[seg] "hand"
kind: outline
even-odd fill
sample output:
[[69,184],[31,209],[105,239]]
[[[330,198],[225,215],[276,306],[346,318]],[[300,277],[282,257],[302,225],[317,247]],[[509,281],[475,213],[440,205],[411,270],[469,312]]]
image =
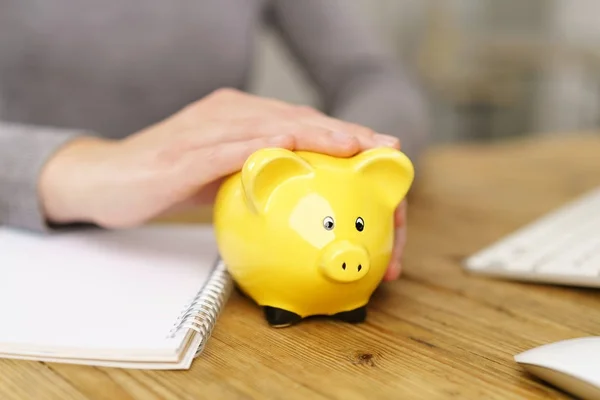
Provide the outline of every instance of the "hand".
[[222,179],[232,173],[239,171],[250,154],[263,147],[280,147],[292,150],[309,150],[337,156],[350,156],[362,150],[383,145],[399,148],[398,140],[389,136],[378,134],[367,128],[331,118],[315,110],[226,89],[218,91],[186,107],[176,114],[125,139],[117,141],[88,137],[75,140],[58,151],[47,163],[41,174],[39,184],[40,201],[49,223],[91,222],[106,228],[123,228],[137,225],[169,212],[191,206],[211,203]]
[[407,236],[407,227],[406,223],[407,217],[407,201],[405,199],[396,210],[395,215],[395,238],[392,256],[383,281],[389,281],[398,279],[402,271],[402,258]]

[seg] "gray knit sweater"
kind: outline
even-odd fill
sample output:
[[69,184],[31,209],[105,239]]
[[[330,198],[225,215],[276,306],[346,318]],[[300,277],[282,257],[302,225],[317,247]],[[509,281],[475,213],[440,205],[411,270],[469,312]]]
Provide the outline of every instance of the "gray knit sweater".
[[114,138],[122,138],[166,117],[188,104],[223,86],[245,89],[253,59],[254,42],[259,24],[267,22],[277,29],[288,47],[318,89],[326,112],[336,117],[363,124],[400,138],[404,150],[415,158],[426,139],[426,120],[419,91],[397,62],[390,57],[366,26],[351,1],[343,0],[67,0],[0,0],[0,224],[40,232],[50,231],[38,206],[37,183],[40,170],[57,148],[78,135],[91,134]]

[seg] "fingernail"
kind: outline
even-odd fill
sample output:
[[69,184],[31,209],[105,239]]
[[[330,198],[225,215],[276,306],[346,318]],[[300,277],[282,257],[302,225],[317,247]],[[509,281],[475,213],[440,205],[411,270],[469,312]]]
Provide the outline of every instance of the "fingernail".
[[374,137],[375,141],[379,144],[383,146],[392,147],[398,147],[399,145],[399,139],[395,137],[387,135],[381,134],[376,134]]

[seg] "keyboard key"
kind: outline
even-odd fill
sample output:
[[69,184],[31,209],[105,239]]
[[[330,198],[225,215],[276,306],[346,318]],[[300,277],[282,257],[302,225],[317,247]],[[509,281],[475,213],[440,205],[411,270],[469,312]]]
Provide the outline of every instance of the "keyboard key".
[[577,200],[544,216],[484,249],[466,260],[466,267],[474,271],[492,269],[497,274],[506,271],[506,275],[518,280],[520,272],[528,280],[537,278],[540,282],[578,282],[582,285],[589,281],[589,286],[600,287],[600,187]]
[[560,270],[572,270],[579,267],[588,258],[592,255],[594,251],[598,252],[600,244],[600,236],[590,236],[581,240],[572,247],[565,249],[560,249],[557,255],[547,262],[543,263],[536,268],[537,271],[542,272],[546,272]]

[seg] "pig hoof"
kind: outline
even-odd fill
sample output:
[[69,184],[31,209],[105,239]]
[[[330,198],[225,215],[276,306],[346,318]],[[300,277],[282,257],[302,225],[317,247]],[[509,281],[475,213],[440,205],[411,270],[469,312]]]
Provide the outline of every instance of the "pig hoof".
[[360,323],[365,321],[367,312],[366,306],[365,306],[352,310],[338,313],[333,316],[336,318],[344,322],[353,323]]
[[302,320],[300,316],[292,312],[280,308],[265,306],[264,310],[267,321],[272,327],[286,327],[296,323]]

